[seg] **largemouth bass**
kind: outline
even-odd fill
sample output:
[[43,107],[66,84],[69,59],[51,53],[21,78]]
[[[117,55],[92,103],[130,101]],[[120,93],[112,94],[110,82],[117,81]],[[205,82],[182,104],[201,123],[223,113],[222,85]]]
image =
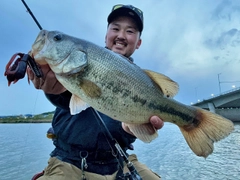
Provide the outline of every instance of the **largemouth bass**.
[[213,152],[213,143],[222,139],[228,135],[234,128],[233,122],[221,116],[205,110],[192,106],[188,106],[176,101],[172,98],[178,91],[178,84],[164,75],[148,70],[143,70],[126,58],[107,49],[96,45],[85,40],[76,38],[57,31],[50,31],[42,30],[39,34],[33,45],[30,53],[37,63],[42,64],[48,64],[62,85],[73,94],[70,103],[71,114],[76,114],[88,107],[88,105],[116,120],[126,123],[132,132],[141,140],[145,142],[149,142],[157,137],[157,132],[149,136],[149,128],[154,128],[148,123],[151,116],[156,115],[160,117],[163,121],[173,123],[179,127],[189,146],[196,155],[206,157]]

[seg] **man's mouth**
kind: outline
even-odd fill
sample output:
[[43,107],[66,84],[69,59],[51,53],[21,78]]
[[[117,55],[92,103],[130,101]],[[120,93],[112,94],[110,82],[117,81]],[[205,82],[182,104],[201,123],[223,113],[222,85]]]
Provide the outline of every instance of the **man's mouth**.
[[116,41],[115,44],[117,47],[121,47],[122,48],[126,46],[127,44],[123,42]]

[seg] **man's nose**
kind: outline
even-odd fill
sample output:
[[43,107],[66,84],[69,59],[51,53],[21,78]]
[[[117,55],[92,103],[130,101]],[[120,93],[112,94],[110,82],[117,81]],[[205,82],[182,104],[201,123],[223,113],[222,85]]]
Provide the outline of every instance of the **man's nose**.
[[126,35],[124,31],[122,30],[120,31],[119,32],[117,37],[119,38],[117,39],[126,39]]

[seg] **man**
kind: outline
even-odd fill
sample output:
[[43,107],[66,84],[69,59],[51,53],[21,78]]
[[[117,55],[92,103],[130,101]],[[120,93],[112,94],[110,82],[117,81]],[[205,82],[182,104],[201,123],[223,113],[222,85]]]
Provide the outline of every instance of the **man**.
[[[128,171],[126,167],[109,140],[104,133],[105,129],[101,126],[92,108],[88,108],[77,115],[71,116],[69,108],[69,103],[71,95],[56,79],[53,73],[47,65],[41,66],[44,76],[43,81],[34,76],[32,72],[28,69],[29,78],[31,79],[37,89],[42,89],[45,93],[50,102],[56,106],[56,110],[53,118],[52,125],[54,133],[53,141],[55,148],[52,152],[47,167],[45,168],[43,176],[39,177],[38,180],[45,180],[50,179],[65,180],[86,179],[88,180],[95,179],[99,180],[104,179],[118,179],[118,177]],[[131,55],[141,46],[141,35],[143,28],[143,14],[141,10],[131,5],[115,5],[108,17],[108,26],[105,41],[107,48],[128,58],[132,61]],[[132,144],[136,138],[132,132],[122,123],[111,118],[101,113],[99,113],[110,133],[117,141],[125,152],[129,149],[132,149]],[[135,167],[143,180],[151,180],[160,179],[160,177],[154,173],[143,164],[137,161],[136,155],[129,155],[129,160],[132,161]],[[159,129],[163,126],[163,122],[157,116],[152,116],[149,123],[157,129]]]

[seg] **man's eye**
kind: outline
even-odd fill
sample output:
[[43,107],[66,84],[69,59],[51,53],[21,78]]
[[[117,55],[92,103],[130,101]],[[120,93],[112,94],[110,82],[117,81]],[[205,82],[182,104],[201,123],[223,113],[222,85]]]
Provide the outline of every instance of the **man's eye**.
[[129,30],[126,32],[131,33],[135,33],[133,31]]

